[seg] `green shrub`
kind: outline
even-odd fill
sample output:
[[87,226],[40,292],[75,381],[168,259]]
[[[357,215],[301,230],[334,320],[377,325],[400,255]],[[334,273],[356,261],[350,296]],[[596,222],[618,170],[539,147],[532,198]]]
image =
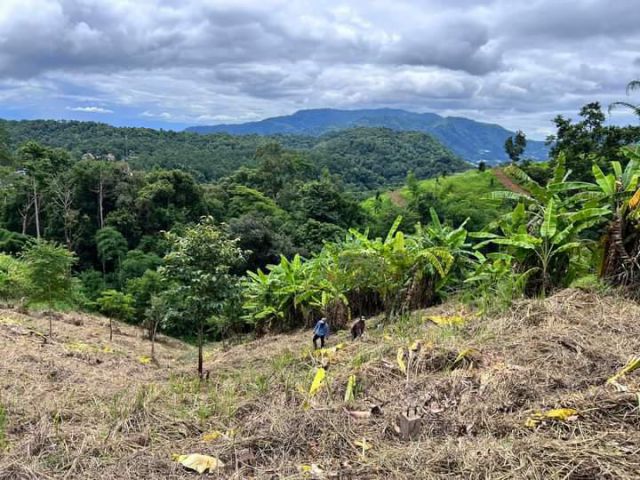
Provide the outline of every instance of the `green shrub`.
[[0,300],[5,302],[22,298],[26,293],[26,267],[23,262],[9,255],[0,254]]

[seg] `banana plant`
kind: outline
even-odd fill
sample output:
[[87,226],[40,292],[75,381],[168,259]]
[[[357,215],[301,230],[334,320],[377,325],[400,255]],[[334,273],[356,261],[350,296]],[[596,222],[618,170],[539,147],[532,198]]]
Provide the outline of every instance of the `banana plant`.
[[[475,246],[478,250],[490,244],[500,247],[515,259],[522,272],[534,268],[539,272],[539,283],[533,286],[534,292],[544,296],[553,288],[564,285],[568,282],[567,274],[571,260],[571,254],[587,245],[588,241],[579,237],[580,232],[597,224],[602,221],[602,217],[608,215],[610,211],[609,207],[590,208],[577,211],[565,211],[556,196],[552,196],[538,211],[525,210],[525,215],[534,218],[526,223],[527,227],[523,228],[522,222],[514,229],[505,229],[502,234],[484,233],[480,236],[486,239]],[[524,208],[519,206],[517,216],[521,216]]]
[[638,208],[640,202],[640,149],[623,148],[623,153],[629,160],[624,170],[619,162],[611,162],[612,173],[606,174],[594,163],[593,172],[596,184],[591,186],[591,194],[585,203],[586,206],[605,205],[610,208],[610,216],[607,228],[602,239],[602,260],[599,270],[600,276],[617,285],[628,286],[637,283],[640,277],[640,212]]

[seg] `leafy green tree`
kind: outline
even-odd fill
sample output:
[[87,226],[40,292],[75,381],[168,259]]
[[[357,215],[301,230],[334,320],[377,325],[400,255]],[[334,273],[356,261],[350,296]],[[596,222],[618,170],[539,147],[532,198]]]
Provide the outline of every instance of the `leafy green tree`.
[[109,317],[109,340],[112,341],[113,337],[113,324],[112,319],[115,318],[119,320],[126,321],[130,320],[135,312],[133,305],[134,301],[133,296],[111,289],[103,291],[101,295],[97,300],[97,303],[101,312]]
[[124,283],[132,279],[138,278],[144,275],[149,270],[155,270],[162,264],[162,258],[154,253],[147,253],[135,248],[134,250],[129,250],[121,261],[119,272],[119,278]]
[[107,265],[111,264],[115,267],[119,267],[123,258],[126,254],[128,249],[127,241],[119,231],[112,227],[105,227],[97,231],[95,238],[98,257],[102,263],[103,273],[107,273]]
[[551,162],[554,167],[561,152],[565,155],[566,168],[571,171],[572,180],[590,181],[592,177],[591,167],[594,160],[600,162],[600,167],[606,167],[606,161],[617,161],[626,164],[626,159],[621,152],[621,147],[634,144],[640,141],[640,127],[634,126],[628,126],[622,127],[604,124],[606,118],[599,103],[595,102],[583,106],[579,114],[581,119],[575,122],[558,115],[554,120],[557,132],[547,138],[547,143],[551,146],[550,151]]
[[70,158],[67,152],[63,150],[44,147],[35,142],[31,141],[22,146],[19,150],[18,155],[18,159],[19,165],[28,181],[28,192],[25,196],[28,201],[24,207],[25,216],[33,206],[33,215],[35,222],[35,233],[38,240],[43,232],[42,212],[43,206],[47,201],[47,187],[51,176],[69,166],[70,162]]
[[[64,247],[52,242],[40,240],[31,243],[22,253],[22,257],[27,266],[27,283],[30,301],[44,302],[51,310],[55,302],[65,300],[71,291],[72,285],[71,269],[76,260],[75,256]],[[52,317],[49,313],[49,336],[51,337],[53,332],[52,325]]]
[[136,318],[141,319],[145,318],[145,312],[150,306],[152,299],[156,296],[160,295],[166,288],[165,282],[161,274],[156,270],[149,269],[145,271],[143,275],[132,279],[127,282],[126,290],[134,299],[134,304],[136,312]]
[[521,157],[524,152],[526,148],[527,143],[525,134],[522,131],[518,130],[514,136],[510,136],[505,142],[505,151],[513,164],[518,163],[521,159]]
[[151,357],[155,362],[155,341],[158,330],[166,320],[171,308],[169,303],[165,297],[161,295],[150,297],[149,305],[145,310],[143,324],[147,332],[148,337],[151,343]]
[[0,124],[0,166],[4,166],[11,165],[12,159],[11,150],[9,144],[10,139],[9,134],[7,130],[4,126]]
[[174,291],[180,298],[184,310],[181,322],[197,333],[198,341],[198,372],[201,378],[203,374],[203,346],[206,327],[211,318],[223,311],[225,302],[235,291],[237,280],[230,272],[243,261],[243,252],[237,247],[236,242],[215,225],[212,218],[206,217],[198,224],[187,228],[179,234],[173,232],[167,233],[173,249],[165,256],[161,273],[169,280],[175,283]]

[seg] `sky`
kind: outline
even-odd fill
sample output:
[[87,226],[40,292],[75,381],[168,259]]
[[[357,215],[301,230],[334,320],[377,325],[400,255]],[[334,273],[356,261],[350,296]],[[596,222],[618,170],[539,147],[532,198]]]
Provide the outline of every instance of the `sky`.
[[[532,138],[543,138],[553,131],[552,118],[558,114],[575,118],[580,106],[595,100],[607,105],[616,100],[640,101],[625,94],[625,84],[640,77],[640,6],[637,0],[348,0],[0,0],[0,117],[12,119],[43,118],[93,120],[112,124],[177,129],[187,126],[252,121],[311,108],[364,108],[387,107],[467,117],[525,131]],[[610,115],[613,124],[638,121],[620,110]]]

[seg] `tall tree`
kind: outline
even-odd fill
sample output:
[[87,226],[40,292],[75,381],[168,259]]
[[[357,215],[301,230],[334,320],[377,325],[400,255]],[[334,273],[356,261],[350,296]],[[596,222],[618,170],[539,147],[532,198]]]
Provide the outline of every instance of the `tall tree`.
[[512,163],[518,163],[521,159],[521,157],[524,152],[526,148],[527,143],[525,134],[522,131],[518,130],[515,135],[508,138],[505,142],[505,151],[511,160]]
[[103,271],[106,275],[107,269],[107,265],[112,264],[114,268],[119,268],[123,257],[127,254],[128,246],[126,240],[122,234],[116,229],[112,227],[105,227],[97,231],[95,238],[98,256],[102,263]]
[[592,181],[592,166],[595,160],[603,168],[609,168],[607,161],[618,161],[624,166],[627,162],[626,157],[622,154],[621,147],[634,144],[640,141],[640,127],[634,126],[626,126],[622,127],[604,124],[606,117],[599,103],[595,102],[583,106],[579,114],[581,119],[575,122],[560,115],[555,118],[556,133],[547,138],[547,142],[551,147],[549,153],[554,167],[561,152],[565,154],[567,169],[571,171],[571,179],[587,181]]
[[10,138],[8,133],[5,127],[0,123],[0,166],[6,166],[11,164],[11,151],[9,146],[9,142]]

